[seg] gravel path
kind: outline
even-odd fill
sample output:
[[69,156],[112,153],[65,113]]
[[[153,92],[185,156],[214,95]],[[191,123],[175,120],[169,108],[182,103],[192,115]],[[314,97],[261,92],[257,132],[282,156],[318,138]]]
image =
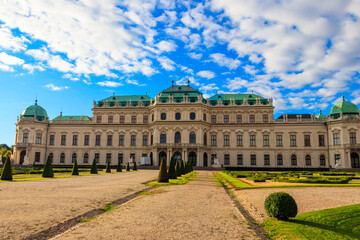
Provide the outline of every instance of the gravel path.
[[77,177],[16,182],[4,182],[0,183],[0,239],[20,239],[31,234],[48,228],[66,220],[84,213],[95,208],[101,208],[107,203],[123,197],[147,187],[141,183],[157,178],[158,170],[141,170],[137,172],[129,172]]
[[56,239],[157,239],[257,239],[254,231],[249,228],[245,220],[235,207],[233,203],[222,187],[216,186],[212,172],[199,172],[196,179],[187,184],[183,185],[164,187],[158,188],[123,205],[116,209],[88,222],[79,224],[74,228],[55,238]]

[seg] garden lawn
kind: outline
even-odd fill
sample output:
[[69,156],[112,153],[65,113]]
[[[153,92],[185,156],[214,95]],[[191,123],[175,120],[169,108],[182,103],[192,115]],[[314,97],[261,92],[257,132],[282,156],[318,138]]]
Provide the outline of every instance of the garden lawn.
[[197,173],[198,172],[191,172],[189,173],[181,176],[176,179],[169,179],[169,182],[167,183],[160,183],[156,181],[153,181],[146,184],[146,185],[154,187],[168,186],[173,185],[180,185],[185,184],[192,180],[196,177]]
[[271,239],[314,239],[318,240],[339,239],[360,239],[360,204],[353,205],[316,211],[300,214],[295,218],[288,221],[281,221],[271,218],[267,218],[261,225],[265,227]]

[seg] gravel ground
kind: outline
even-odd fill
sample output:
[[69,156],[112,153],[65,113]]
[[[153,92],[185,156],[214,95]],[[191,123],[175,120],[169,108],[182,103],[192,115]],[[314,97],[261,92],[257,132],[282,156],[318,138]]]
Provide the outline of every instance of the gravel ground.
[[235,192],[237,198],[242,205],[246,207],[253,217],[258,221],[262,221],[267,216],[264,207],[265,198],[272,193],[281,191],[289,193],[295,200],[298,206],[298,213],[302,213],[306,212],[338,207],[347,205],[358,204],[360,203],[360,187],[311,187],[301,188],[277,188],[259,189],[239,190]]
[[48,228],[66,220],[84,213],[95,208],[102,208],[107,203],[123,197],[147,187],[141,183],[157,178],[158,170],[141,170],[137,172],[119,173],[89,176],[85,176],[68,178],[52,179],[17,182],[0,182],[0,239],[20,239],[31,234]]
[[216,186],[214,181],[212,172],[199,172],[197,178],[189,183],[184,185],[172,186],[158,188],[129,202],[110,212],[104,214],[88,222],[80,224],[59,236],[54,239],[157,239],[257,239],[254,230],[250,229],[245,220],[235,207],[233,203],[222,187]]

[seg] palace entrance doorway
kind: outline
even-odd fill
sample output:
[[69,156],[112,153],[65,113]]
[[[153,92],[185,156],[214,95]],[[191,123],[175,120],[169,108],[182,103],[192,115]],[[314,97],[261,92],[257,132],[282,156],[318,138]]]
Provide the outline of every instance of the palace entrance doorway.
[[189,155],[189,159],[188,157],[189,160],[192,164],[192,166],[196,166],[197,158],[197,156],[195,152],[190,152]]
[[206,167],[208,166],[208,157],[207,153],[204,153],[203,156],[203,166]]
[[353,152],[352,154],[351,152],[351,167],[354,168],[360,168],[360,162],[358,153]]
[[24,151],[21,151],[20,156],[20,161],[19,162],[21,166],[24,162],[24,159],[26,155],[26,150],[22,150]]

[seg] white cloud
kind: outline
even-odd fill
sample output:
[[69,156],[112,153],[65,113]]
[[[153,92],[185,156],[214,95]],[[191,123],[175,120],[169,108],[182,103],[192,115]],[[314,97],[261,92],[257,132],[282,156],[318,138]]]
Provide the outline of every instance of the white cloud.
[[162,52],[170,52],[175,51],[177,46],[174,42],[175,41],[160,41],[157,45],[156,43],[157,48]]
[[0,49],[10,50],[16,52],[17,52],[26,48],[26,44],[24,44],[30,41],[24,37],[18,37],[14,36],[9,28],[2,25],[0,25]]
[[226,57],[225,54],[219,53],[213,53],[215,54],[210,54],[211,61],[212,61],[216,63],[220,66],[224,66],[232,70],[238,68],[238,67],[241,63],[238,59],[234,59]]
[[211,71],[205,70],[203,71],[199,71],[197,74],[197,76],[203,77],[204,78],[211,79],[215,77],[215,73]]
[[22,65],[24,62],[25,61],[21,59],[11,55],[9,55],[6,53],[5,52],[1,52],[0,55],[0,62],[1,62],[7,65]]
[[69,87],[67,86],[55,86],[55,85],[51,83],[44,86],[52,91],[59,91],[69,89]]
[[140,86],[146,86],[146,84],[141,84],[137,81],[139,80],[132,79],[128,79],[127,78],[126,83],[135,85]]
[[71,74],[65,74],[61,77],[69,79],[72,81],[78,81],[81,79],[78,77],[74,76]]
[[191,57],[191,58],[196,59],[198,60],[202,58],[202,53],[199,53],[191,52],[187,54]]
[[104,87],[116,87],[123,86],[123,84],[119,82],[109,81],[104,81],[102,82],[98,82],[97,84]]
[[13,68],[5,64],[0,63],[0,70],[3,71],[12,72],[15,70]]
[[30,73],[32,74],[35,70],[44,71],[45,69],[44,67],[40,65],[24,64],[23,63],[22,68],[26,70]]
[[157,59],[160,64],[164,70],[171,71],[175,70],[175,62],[174,62],[170,59],[168,57],[162,56],[164,57],[160,57]]
[[219,89],[216,85],[215,83],[211,83],[211,84],[204,85],[199,88],[199,90],[204,91],[210,91],[219,90]]

